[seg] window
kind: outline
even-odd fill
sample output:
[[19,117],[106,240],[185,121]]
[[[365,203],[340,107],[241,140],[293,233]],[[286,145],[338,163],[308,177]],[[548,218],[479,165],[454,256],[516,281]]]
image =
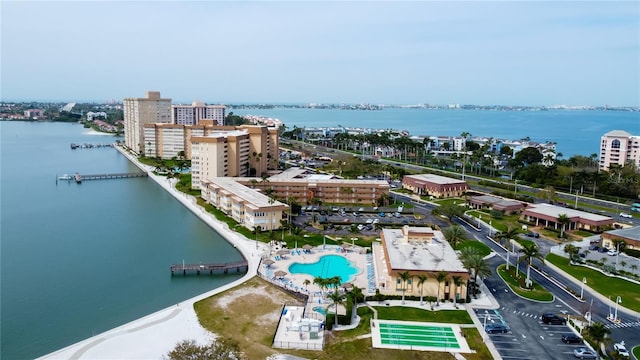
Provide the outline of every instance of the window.
[[620,147],[620,141],[616,139],[614,139],[611,144],[611,148],[614,149],[619,149]]

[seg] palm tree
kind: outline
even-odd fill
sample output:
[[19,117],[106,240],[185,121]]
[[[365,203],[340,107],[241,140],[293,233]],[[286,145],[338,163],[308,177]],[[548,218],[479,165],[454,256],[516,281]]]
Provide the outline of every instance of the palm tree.
[[420,305],[423,305],[423,291],[424,283],[428,280],[428,276],[425,274],[421,274],[417,275],[418,282],[417,285],[420,286]]
[[491,268],[484,258],[480,254],[476,253],[468,256],[463,263],[465,267],[473,272],[474,276],[474,282],[477,283],[478,276],[484,276],[482,277],[490,276],[492,272]]
[[438,283],[437,302],[438,306],[440,302],[440,293],[441,283],[445,281],[447,278],[449,274],[447,272],[443,271],[439,271],[436,275],[436,279]]
[[633,264],[629,267],[635,272],[637,270],[638,266],[635,264]]
[[599,322],[596,322],[587,327],[587,331],[590,336],[593,340],[595,340],[598,345],[598,346],[603,342],[607,335],[611,333],[609,329],[605,327],[605,325]]
[[496,237],[500,242],[502,244],[504,240],[504,245],[507,249],[508,251],[510,240],[516,238],[519,231],[517,228],[511,227],[509,225],[505,231],[497,233]]
[[329,299],[333,301],[334,305],[335,325],[336,327],[338,324],[338,305],[343,304],[344,302],[344,295],[339,293],[337,291],[328,295]]
[[457,297],[457,293],[458,287],[462,285],[462,277],[459,275],[453,275],[451,278],[455,288],[453,296],[454,300],[454,307],[457,308],[457,302],[456,304]]
[[401,278],[404,285],[402,289],[402,304],[405,304],[405,294],[407,286],[408,280],[412,277],[408,271],[406,271],[399,274],[400,279]]
[[319,276],[318,276],[314,278],[313,283],[314,284],[318,286],[323,292],[327,285],[327,283],[326,279]]
[[463,227],[459,225],[453,225],[443,230],[442,232],[445,238],[450,244],[454,249],[460,243],[468,240],[467,234]]
[[530,275],[530,271],[531,265],[533,259],[538,259],[544,263],[544,257],[539,251],[538,246],[534,243],[525,243],[519,250],[523,255],[519,261],[527,263],[527,274],[525,283],[527,287],[531,287]]
[[564,214],[559,214],[557,219],[557,223],[561,225],[561,230],[560,237],[562,238],[564,234],[565,226],[570,223],[570,219],[567,215],[567,214],[562,213]]
[[308,291],[308,285],[312,283],[311,282],[309,279],[305,279],[303,282],[303,284],[304,284],[307,291]]
[[364,293],[363,295],[362,289],[354,285],[349,293],[349,297],[350,295],[352,299],[354,304],[356,304],[360,302],[360,300],[364,298]]

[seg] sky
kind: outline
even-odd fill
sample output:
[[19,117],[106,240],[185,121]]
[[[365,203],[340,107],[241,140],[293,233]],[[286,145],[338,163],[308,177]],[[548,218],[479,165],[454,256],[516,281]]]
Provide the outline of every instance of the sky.
[[189,103],[196,100],[211,103],[355,103],[388,104],[569,105],[640,106],[640,1],[407,1],[287,1],[232,2],[210,1],[5,1],[0,1],[0,99],[4,101],[104,101],[143,96],[147,90],[159,91],[175,103]]

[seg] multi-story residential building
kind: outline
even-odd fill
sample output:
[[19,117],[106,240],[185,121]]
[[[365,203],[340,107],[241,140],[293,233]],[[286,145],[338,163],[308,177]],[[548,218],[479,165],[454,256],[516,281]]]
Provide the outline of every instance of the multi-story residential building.
[[599,168],[602,170],[608,170],[612,165],[623,166],[627,164],[633,164],[638,169],[640,169],[640,136],[634,135],[622,130],[614,130],[604,134],[601,138]]
[[418,195],[429,195],[438,198],[462,196],[468,187],[466,181],[432,174],[419,174],[417,175],[408,175],[404,176],[402,182],[404,188],[409,190]]
[[282,226],[280,220],[283,219],[283,213],[288,207],[288,206],[256,190],[243,185],[231,178],[218,177],[202,180],[202,198],[226,214],[230,216],[239,223],[252,230],[259,228],[261,231],[278,229]]
[[145,98],[124,98],[124,120],[125,146],[139,155],[146,154],[144,138],[144,125],[154,123],[171,123],[171,99],[167,98],[161,98],[160,92],[154,91],[147,91]]
[[295,198],[299,204],[309,204],[314,202],[327,203],[352,204],[375,205],[381,197],[389,195],[389,184],[383,180],[350,180],[340,179],[330,175],[307,174],[305,169],[291,168],[284,172],[270,177],[265,181],[259,181],[254,178],[240,178],[236,179],[239,183],[259,190],[281,199]]
[[[440,296],[440,300],[466,300],[467,294],[467,287],[470,277],[469,272],[459,259],[455,251],[440,232],[427,227],[415,227],[405,226],[401,229],[382,229],[380,236],[381,242],[372,244],[376,287],[384,294],[433,297]],[[415,279],[420,275],[426,275],[427,279],[424,283],[418,284]],[[445,281],[438,281],[437,273],[446,273]],[[401,273],[408,272],[411,277],[405,282],[402,278]]]
[[204,128],[205,132],[202,136],[191,135],[189,140],[191,144],[192,178],[192,185],[193,189],[199,189],[201,181],[212,177],[261,176],[278,168],[279,150],[278,129],[261,126],[244,125],[235,127],[221,127],[213,126]]
[[172,121],[173,124],[186,125],[198,125],[200,121],[205,119],[209,120],[213,120],[215,125],[222,126],[224,125],[225,113],[225,105],[208,105],[202,102],[194,102],[190,105],[172,105],[171,109]]

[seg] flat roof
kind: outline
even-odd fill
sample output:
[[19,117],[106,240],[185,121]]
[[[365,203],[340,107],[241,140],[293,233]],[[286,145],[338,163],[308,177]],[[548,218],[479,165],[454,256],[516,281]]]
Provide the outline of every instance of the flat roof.
[[434,234],[430,244],[418,243],[420,244],[413,244],[406,242],[401,229],[383,229],[384,243],[390,267],[395,270],[432,271],[461,272],[467,272],[455,251],[445,239],[443,235],[440,231],[436,231],[423,227],[413,227],[408,230],[414,232],[414,231],[423,232],[428,230]]
[[601,221],[614,220],[610,217],[604,216],[569,208],[557,206],[551,204],[542,203],[538,204],[530,204],[525,210],[525,212],[531,212],[549,216],[557,218],[562,214],[566,214],[570,218],[578,217],[582,219],[593,221]]
[[206,179],[229,192],[233,195],[247,202],[251,205],[259,207],[271,207],[282,206],[287,207],[287,205],[280,202],[271,200],[268,196],[256,190],[243,185],[235,181],[234,178],[222,177]]
[[276,180],[281,180],[295,178],[299,176],[303,175],[307,173],[307,170],[302,168],[296,167],[292,167],[285,170],[278,174],[269,177],[269,180],[275,179]]
[[471,200],[475,200],[496,205],[507,206],[524,206],[523,202],[512,200],[504,199],[499,197],[488,195],[482,195],[480,196],[475,196],[471,197]]
[[623,237],[634,240],[640,241],[640,226],[636,226],[630,228],[607,231],[605,233],[610,235]]
[[411,178],[415,179],[444,185],[445,184],[453,184],[466,183],[466,181],[447,177],[433,174],[419,174],[415,175],[405,175],[404,178]]

